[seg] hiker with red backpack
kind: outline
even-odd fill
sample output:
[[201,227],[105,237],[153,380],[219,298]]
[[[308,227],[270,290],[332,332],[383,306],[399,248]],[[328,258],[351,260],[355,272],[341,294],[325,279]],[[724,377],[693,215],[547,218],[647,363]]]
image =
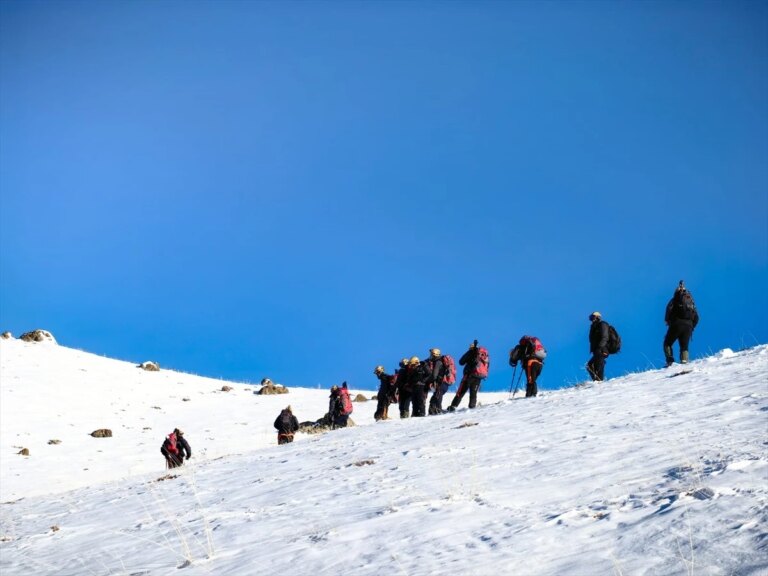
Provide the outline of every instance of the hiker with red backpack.
[[331,391],[329,405],[329,416],[332,429],[347,427],[349,416],[353,412],[353,408],[346,381],[340,387],[336,385],[332,386]]
[[676,340],[679,344],[680,364],[687,364],[689,360],[689,342],[699,321],[699,316],[692,296],[681,279],[678,286],[666,307],[665,316],[665,322],[668,327],[663,343],[666,363],[666,367],[671,366],[674,362],[673,346]]
[[448,355],[442,355],[440,349],[436,348],[431,348],[429,358],[425,361],[430,372],[429,382],[429,386],[433,391],[428,410],[429,415],[434,415],[441,414],[445,412],[442,407],[442,401],[445,393],[448,389],[455,381],[456,371],[455,364],[452,357]]
[[380,382],[377,397],[377,408],[374,414],[374,418],[376,421],[389,419],[388,414],[388,409],[393,397],[396,392],[397,372],[393,375],[386,374],[384,367],[380,365],[375,368],[374,373]]
[[182,430],[175,428],[173,432],[166,437],[161,447],[161,452],[164,456],[166,460],[166,467],[170,469],[182,466],[185,459],[188,460],[191,456],[191,447],[185,438]]
[[290,405],[283,409],[274,422],[274,427],[277,429],[278,433],[277,437],[278,445],[281,445],[293,442],[295,433],[299,430],[299,421],[293,413]]
[[519,343],[510,351],[509,365],[516,369],[518,361],[520,362],[526,375],[526,398],[531,397],[536,397],[538,392],[537,383],[537,379],[543,368],[543,363],[546,356],[546,351],[538,337],[526,335],[519,339]]
[[467,351],[462,356],[459,361],[460,365],[464,366],[463,376],[455,396],[447,410],[453,412],[458,407],[462,400],[468,389],[470,394],[469,401],[469,408],[472,409],[476,407],[477,403],[477,396],[481,383],[488,375],[490,363],[489,355],[487,349],[478,345],[478,341],[474,340]]

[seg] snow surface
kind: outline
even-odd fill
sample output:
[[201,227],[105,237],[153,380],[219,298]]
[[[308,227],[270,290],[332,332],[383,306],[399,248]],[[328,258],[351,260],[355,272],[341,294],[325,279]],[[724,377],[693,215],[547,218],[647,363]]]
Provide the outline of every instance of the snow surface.
[[[736,353],[729,350],[690,364],[683,375],[679,366],[541,394],[535,399],[480,393],[481,407],[442,416],[373,423],[374,402],[356,403],[353,418],[360,426],[316,436],[299,435],[293,445],[277,446],[272,424],[280,409],[291,403],[299,420],[317,420],[327,411],[328,391],[291,388],[289,395],[254,396],[255,387],[168,371],[147,372],[134,365],[47,343],[0,340],[0,573],[4,575],[249,575],[253,574],[660,575],[768,575],[768,345]],[[159,448],[164,436],[177,426],[185,430],[194,456],[183,469],[166,471]],[[91,438],[96,428],[111,428],[112,438]]]

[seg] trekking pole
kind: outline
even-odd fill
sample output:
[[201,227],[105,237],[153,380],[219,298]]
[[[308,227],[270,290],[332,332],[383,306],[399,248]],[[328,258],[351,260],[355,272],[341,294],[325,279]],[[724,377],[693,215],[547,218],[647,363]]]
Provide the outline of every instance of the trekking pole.
[[513,371],[513,373],[510,385],[510,389],[509,392],[511,398],[512,396],[512,390],[514,385],[516,372],[517,370],[517,365],[515,365]]
[[521,371],[518,377],[514,392],[512,396],[514,399],[514,397],[516,393],[519,388],[519,384],[523,374],[524,370],[521,370]]

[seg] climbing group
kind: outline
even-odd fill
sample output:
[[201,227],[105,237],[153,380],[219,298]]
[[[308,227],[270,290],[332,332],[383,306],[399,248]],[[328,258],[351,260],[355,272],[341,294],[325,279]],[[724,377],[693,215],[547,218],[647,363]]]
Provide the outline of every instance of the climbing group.
[[[453,357],[436,348],[431,348],[426,359],[421,361],[418,356],[402,359],[397,369],[389,375],[383,365],[377,365],[373,373],[379,381],[376,410],[374,416],[376,421],[390,420],[389,405],[397,404],[400,418],[421,417],[455,411],[469,391],[469,409],[477,407],[477,396],[483,380],[487,378],[490,366],[490,357],[487,349],[474,340],[457,362],[464,369],[456,393],[447,409],[442,408],[444,396],[456,380],[457,369]],[[681,279],[666,307],[665,322],[668,328],[663,343],[666,366],[674,364],[673,344],[679,342],[679,361],[685,365],[689,360],[688,345],[700,318],[692,296]],[[602,314],[596,310],[590,314],[589,344],[591,356],[586,365],[586,370],[593,381],[604,381],[606,358],[621,351],[621,339],[616,329],[602,318]],[[513,369],[513,384],[518,363],[521,367],[518,384],[524,373],[526,378],[526,398],[536,397],[538,393],[538,378],[542,372],[547,353],[540,339],[531,335],[524,335],[509,352],[509,364]],[[328,411],[324,419],[324,425],[331,429],[347,427],[353,408],[346,381],[340,386],[331,386]],[[180,466],[191,456],[191,450],[181,431],[176,429],[165,440],[161,449],[169,468]],[[290,443],[299,429],[299,422],[288,405],[273,423],[278,432],[278,444]]]
[[[375,367],[374,372],[380,383],[377,395],[378,403],[374,417],[376,421],[389,419],[389,405],[395,402],[398,406],[400,418],[419,417],[444,413],[443,402],[444,395],[456,380],[456,367],[453,357],[442,353],[439,348],[431,348],[425,361],[416,356],[401,359],[398,370],[389,375],[381,364]],[[463,366],[463,375],[456,393],[447,411],[453,411],[458,407],[468,390],[470,394],[468,407],[473,408],[477,405],[477,394],[482,380],[487,377],[490,364],[489,352],[475,340],[459,360],[459,365]]]

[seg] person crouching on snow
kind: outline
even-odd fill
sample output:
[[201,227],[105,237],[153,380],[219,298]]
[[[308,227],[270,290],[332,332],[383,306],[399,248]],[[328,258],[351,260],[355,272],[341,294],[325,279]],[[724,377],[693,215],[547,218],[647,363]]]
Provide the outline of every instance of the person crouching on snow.
[[183,465],[184,459],[188,460],[191,456],[191,447],[184,437],[184,432],[176,427],[173,432],[165,439],[161,447],[161,453],[165,456],[167,468],[175,468]]
[[278,432],[278,445],[286,444],[293,442],[294,435],[299,429],[299,425],[298,420],[292,412],[291,406],[290,405],[283,409],[274,422],[274,426]]

